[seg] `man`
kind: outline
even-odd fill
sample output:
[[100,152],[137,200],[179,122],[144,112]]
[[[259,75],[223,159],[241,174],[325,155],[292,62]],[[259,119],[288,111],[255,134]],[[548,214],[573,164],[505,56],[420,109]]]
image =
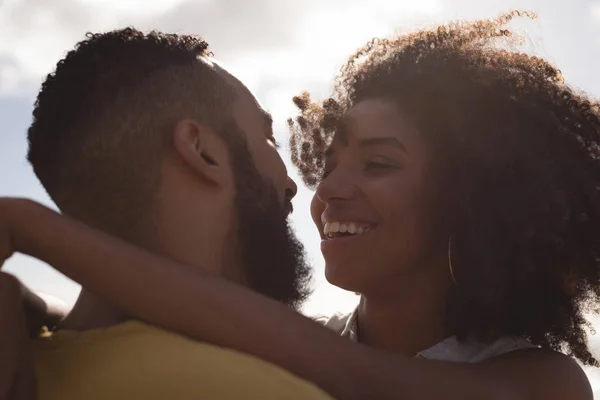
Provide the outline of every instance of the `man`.
[[[296,190],[277,151],[270,118],[247,88],[211,58],[207,43],[198,38],[153,32],[147,35],[131,28],[106,33],[90,35],[65,57],[43,84],[33,112],[34,119],[28,133],[30,147],[28,157],[40,182],[63,213],[152,252],[189,266],[219,266],[210,271],[291,306],[298,306],[307,295],[309,269],[304,262],[302,248],[285,222]],[[52,337],[38,341],[35,351],[40,399],[111,398],[234,398],[243,397],[272,398],[325,398],[324,394],[315,387],[263,362],[234,352],[193,342],[130,320],[129,316],[84,289],[74,308]]]

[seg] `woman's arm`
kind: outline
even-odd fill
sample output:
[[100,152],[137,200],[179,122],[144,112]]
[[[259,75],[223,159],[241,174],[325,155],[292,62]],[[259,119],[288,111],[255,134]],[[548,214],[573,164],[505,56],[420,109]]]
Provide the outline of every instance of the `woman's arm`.
[[550,400],[554,399],[591,400],[592,396],[586,377],[578,366],[565,357],[542,351],[523,351],[485,363],[474,365],[418,360],[387,354],[341,338],[283,305],[238,285],[157,256],[98,231],[59,215],[37,204],[21,200],[0,200],[0,218],[8,222],[15,250],[40,259],[129,313],[151,323],[196,339],[245,352],[279,365],[297,375],[315,383],[335,397],[341,399],[443,399],[447,400],[496,399]]

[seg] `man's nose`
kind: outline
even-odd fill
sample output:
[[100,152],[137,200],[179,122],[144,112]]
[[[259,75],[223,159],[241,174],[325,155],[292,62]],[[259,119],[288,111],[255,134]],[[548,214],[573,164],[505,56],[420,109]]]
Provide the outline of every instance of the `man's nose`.
[[295,182],[288,176],[287,179],[285,193],[285,200],[290,201],[296,196],[297,192],[297,186]]

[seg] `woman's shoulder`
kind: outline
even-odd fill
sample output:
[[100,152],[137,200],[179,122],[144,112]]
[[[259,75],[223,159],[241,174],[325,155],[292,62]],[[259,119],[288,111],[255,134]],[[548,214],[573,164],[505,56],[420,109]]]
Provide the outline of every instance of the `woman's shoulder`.
[[329,316],[321,315],[317,316],[313,316],[312,319],[316,322],[327,328],[332,330],[337,333],[341,335],[346,330],[347,330],[352,323],[355,314],[353,311],[348,313],[335,313]]
[[538,348],[524,338],[512,336],[505,336],[499,338],[492,342],[486,343],[471,341],[460,341],[455,337],[450,337],[423,351],[418,355],[422,358],[436,360],[459,362],[476,363],[491,359],[514,351]]

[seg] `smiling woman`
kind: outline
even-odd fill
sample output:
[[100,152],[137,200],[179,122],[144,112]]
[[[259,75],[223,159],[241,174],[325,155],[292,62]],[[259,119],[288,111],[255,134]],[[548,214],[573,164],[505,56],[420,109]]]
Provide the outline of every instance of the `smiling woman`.
[[[599,365],[588,349],[584,312],[597,301],[600,290],[600,116],[598,103],[564,85],[560,71],[542,59],[504,50],[497,44],[512,35],[504,26],[515,16],[530,14],[513,12],[492,20],[456,24],[388,39],[374,39],[352,56],[337,79],[334,96],[321,104],[312,103],[307,93],[294,99],[302,114],[290,123],[293,160],[307,184],[317,189],[312,207],[314,222],[321,228],[327,277],[331,283],[362,294],[361,305],[353,316],[358,338],[365,343],[386,350],[413,354],[453,333],[458,339],[489,343],[506,336],[524,338],[533,345],[567,353],[585,364]],[[331,239],[331,225],[359,221],[370,229],[367,234]]]

